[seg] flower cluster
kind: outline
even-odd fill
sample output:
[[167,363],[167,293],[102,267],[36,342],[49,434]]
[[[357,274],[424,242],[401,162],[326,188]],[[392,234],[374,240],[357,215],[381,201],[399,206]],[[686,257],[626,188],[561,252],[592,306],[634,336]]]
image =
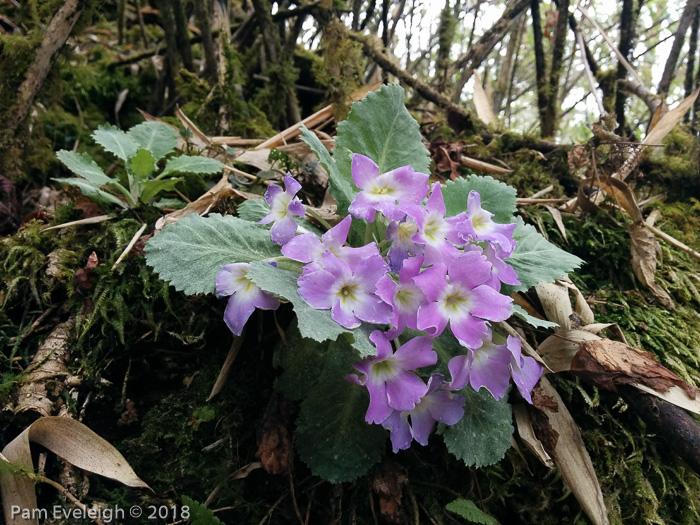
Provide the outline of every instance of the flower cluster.
[[[465,399],[456,392],[468,385],[477,390],[485,386],[496,399],[504,396],[511,381],[527,401],[543,370],[534,359],[522,355],[519,338],[509,337],[503,345],[494,344],[491,324],[510,317],[512,299],[500,293],[501,284],[519,284],[515,270],[505,262],[516,246],[513,237],[514,224],[494,223],[492,214],[482,208],[480,195],[475,191],[469,192],[465,211],[455,216],[447,216],[440,183],[429,185],[428,176],[407,165],[383,174],[370,158],[356,153],[352,161],[352,178],[360,190],[349,207],[349,215],[319,238],[313,233],[296,234],[295,216],[304,216],[304,205],[295,196],[301,186],[289,175],[284,178],[285,189],[271,185],[264,197],[272,210],[260,223],[273,223],[271,236],[286,258],[306,263],[297,282],[299,295],[313,308],[330,310],[332,319],[349,330],[367,323],[386,326],[386,330],[375,330],[369,338],[377,349],[377,355],[354,364],[358,373],[345,378],[368,389],[370,400],[365,421],[389,428],[394,451],[407,448],[413,440],[424,446],[438,421],[451,426],[462,418]],[[231,331],[238,334],[255,307],[274,310],[279,302],[246,279],[246,264],[224,265],[217,279],[217,293],[231,296],[225,316]],[[438,359],[430,341],[449,329],[464,350],[446,364],[451,376],[449,382],[439,374],[431,374],[425,382],[416,371],[436,364]],[[378,246],[375,241],[358,248],[346,245],[353,218],[369,222],[382,221],[386,226],[386,239]],[[404,335],[407,328],[428,335],[411,337]]]

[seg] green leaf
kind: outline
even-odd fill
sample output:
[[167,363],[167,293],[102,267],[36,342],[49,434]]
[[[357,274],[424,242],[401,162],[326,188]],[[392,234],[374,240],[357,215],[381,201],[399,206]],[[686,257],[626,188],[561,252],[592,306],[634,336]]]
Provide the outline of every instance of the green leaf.
[[274,367],[283,369],[275,382],[275,388],[289,400],[298,401],[306,397],[317,382],[319,377],[319,363],[323,363],[326,353],[330,351],[328,342],[317,342],[311,339],[302,338],[295,320],[286,331],[287,345],[280,343],[276,347],[273,360]]
[[513,314],[517,317],[523,320],[532,326],[538,328],[554,328],[559,327],[559,324],[555,322],[540,319],[530,315],[527,311],[518,305],[512,304]]
[[405,91],[397,84],[389,84],[369,94],[363,99],[353,104],[346,120],[338,124],[336,140],[336,157],[339,171],[346,177],[351,176],[351,156],[341,153],[345,150],[365,155],[373,160],[379,167],[379,172],[383,173],[402,166],[411,165],[417,172],[429,173],[429,154],[423,143],[418,123],[409,113],[404,104]]
[[163,171],[158,177],[163,177],[173,172],[180,173],[211,174],[222,171],[224,166],[221,162],[215,159],[206,157],[183,155],[179,157],[169,159]]
[[[215,516],[212,510],[208,509],[205,505],[194,500],[186,496],[182,496],[182,504],[188,508],[190,516],[186,521],[191,525],[225,525],[219,518]],[[180,508],[181,512],[185,509]]]
[[92,199],[97,202],[107,204],[113,204],[125,209],[128,208],[127,204],[115,196],[100,189],[87,180],[79,178],[54,178],[53,180],[57,182],[74,186],[79,188],[82,194]]
[[99,167],[89,154],[85,153],[80,153],[64,150],[60,150],[55,154],[59,159],[69,170],[83,178],[89,182],[94,186],[98,188],[107,184],[114,184],[116,181],[105,174],[103,170]]
[[483,388],[477,392],[468,386],[458,392],[466,398],[466,403],[464,409],[464,417],[456,424],[452,426],[442,426],[441,431],[448,450],[468,466],[480,467],[493,464],[501,460],[511,445],[511,437],[513,430],[511,423],[511,409],[506,396],[496,401],[487,389]]
[[150,151],[156,162],[164,157],[176,148],[178,139],[178,132],[170,126],[162,122],[144,122],[133,127],[127,132],[127,136],[135,142],[141,147]]
[[135,155],[139,146],[134,140],[121,130],[111,125],[104,125],[97,128],[92,135],[95,141],[103,147],[107,151],[112,153],[122,160],[126,161]]
[[292,303],[298,320],[298,327],[302,336],[319,342],[327,340],[335,340],[341,334],[349,331],[331,319],[330,310],[318,310],[311,307],[299,296],[297,282],[300,274],[277,268],[263,262],[257,263],[253,262],[248,277],[263,290],[285,299]]
[[494,221],[501,223],[511,223],[516,209],[516,189],[489,176],[470,175],[470,176],[447,182],[443,192],[447,216],[454,216],[467,210],[467,202],[470,191],[475,190],[481,195],[481,204],[482,208],[494,214]]
[[483,525],[499,525],[499,523],[496,519],[480,510],[473,501],[459,498],[449,503],[446,507],[447,510],[456,514],[457,514],[471,523],[475,523]]
[[539,283],[548,283],[567,276],[567,274],[580,266],[585,261],[549,243],[533,226],[524,224],[521,218],[517,218],[517,225],[514,231],[513,236],[517,242],[513,254],[506,260],[515,270],[522,285],[510,288],[515,291],[524,291]]
[[[248,221],[257,223],[270,212],[270,208],[264,199],[249,199],[240,204],[237,209],[237,216]],[[313,233],[320,237],[323,232],[308,220],[303,217],[293,217],[301,229],[297,233]]]
[[139,179],[143,180],[148,179],[155,170],[155,160],[152,155],[148,150],[141,148],[137,152],[131,159],[129,164],[132,173]]
[[[315,134],[311,132],[303,125],[301,129],[302,134],[301,138],[317,156],[320,162],[329,174],[329,184],[331,194],[338,204],[338,214],[342,216],[346,215],[348,208],[352,201],[357,191],[352,181],[352,176],[344,177],[339,171],[335,161],[328,151]],[[338,155],[336,147],[336,159]]]
[[215,279],[222,265],[237,262],[250,262],[279,257],[280,253],[279,248],[270,241],[269,231],[249,222],[230,216],[211,214],[205,219],[196,214],[184,218],[173,224],[165,227],[162,232],[150,239],[145,246],[147,263],[159,274],[161,278],[186,294],[215,293]]
[[325,365],[319,381],[302,403],[298,419],[295,441],[298,454],[315,475],[334,483],[351,481],[363,475],[380,459],[386,439],[386,431],[379,425],[368,425],[364,419],[369,403],[367,389],[345,381],[344,376],[351,371],[355,355],[347,343],[342,339],[330,345],[325,355]]
[[142,189],[140,199],[143,203],[147,203],[160,192],[167,191],[171,191],[175,188],[176,184],[182,180],[182,178],[169,178],[171,179],[151,180],[145,181],[140,183]]

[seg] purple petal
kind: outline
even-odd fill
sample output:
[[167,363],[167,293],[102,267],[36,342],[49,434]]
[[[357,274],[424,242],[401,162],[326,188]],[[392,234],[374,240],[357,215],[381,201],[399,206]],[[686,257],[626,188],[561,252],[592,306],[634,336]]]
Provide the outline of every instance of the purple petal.
[[440,294],[447,285],[447,266],[441,263],[437,263],[431,267],[427,269],[415,277],[414,281],[419,288],[424,292],[427,299],[432,302],[437,300]]
[[374,179],[379,176],[379,167],[368,157],[357,153],[353,155],[351,167],[352,176],[355,184],[358,188],[363,189]]
[[354,217],[358,219],[364,219],[369,222],[374,222],[375,210],[373,204],[369,198],[364,192],[357,193],[348,209],[349,213]]
[[397,183],[397,200],[402,203],[408,203],[419,204],[426,196],[428,192],[428,175],[423,173],[415,172],[411,166],[404,166],[391,171],[392,177]]
[[226,324],[233,334],[240,336],[247,321],[255,309],[254,301],[242,294],[237,293],[231,296],[228,301],[224,314],[224,319]]
[[485,322],[471,315],[468,315],[457,321],[453,319],[450,325],[453,333],[460,343],[468,348],[473,349],[477,348],[481,345],[483,341],[488,335],[488,329]]
[[409,372],[400,372],[396,377],[386,381],[386,392],[389,406],[397,410],[412,410],[420,400],[427,392],[427,387],[423,381],[413,373]]
[[401,208],[391,200],[383,200],[373,204],[374,209],[378,211],[387,218],[392,221],[399,221],[405,217],[405,212],[403,212]]
[[331,309],[331,317],[334,321],[348,329],[353,329],[358,327],[361,325],[361,321],[357,318],[348,304],[343,304],[342,300],[336,300]]
[[279,245],[284,245],[294,237],[297,229],[297,224],[291,216],[288,216],[274,223],[270,231],[272,242]]
[[254,302],[255,307],[264,310],[275,310],[279,307],[280,303],[279,299],[259,289],[259,294],[255,297]]
[[376,288],[376,283],[381,276],[385,275],[388,269],[388,265],[380,255],[369,257],[361,262],[354,273],[357,276],[359,276],[365,289],[373,293]]
[[436,364],[437,360],[437,354],[433,349],[432,345],[429,338],[424,336],[417,336],[408,341],[399,348],[394,355],[394,361],[404,370],[411,370]]
[[491,264],[487,261],[486,257],[475,251],[469,251],[456,258],[450,263],[448,270],[450,282],[462,284],[468,291],[487,281],[491,275]]
[[418,330],[425,331],[432,337],[437,337],[443,332],[447,324],[448,320],[441,312],[437,303],[430,303],[419,308],[417,316],[417,324]]
[[346,246],[341,248],[339,252],[338,257],[345,261],[349,265],[354,273],[358,267],[363,261],[373,257],[380,256],[376,243],[373,242],[361,247],[355,248]]
[[489,286],[481,285],[471,290],[470,294],[473,299],[473,305],[470,310],[473,315],[496,322],[505,321],[511,314],[511,308],[512,298],[501,294]]
[[307,263],[320,259],[324,252],[324,247],[316,235],[312,233],[306,233],[294,237],[281,248],[281,253],[286,257],[290,259],[302,262]]
[[525,356],[519,372],[511,364],[511,372],[513,381],[521,395],[528,403],[532,404],[531,393],[532,390],[539,380],[543,372],[543,368],[533,357]]
[[251,267],[249,263],[230,263],[232,264],[222,265],[216,279],[216,291],[219,296],[229,296],[249,286],[249,282],[246,276]]
[[[436,421],[431,415],[427,407],[428,406],[421,406],[423,402],[419,405],[411,413],[411,428],[414,440],[422,446],[426,446],[428,443],[428,439],[436,425]],[[424,402],[429,402],[429,400],[425,400]]]
[[451,358],[448,364],[448,369],[451,375],[451,381],[448,385],[449,390],[460,390],[465,387],[469,380],[471,364],[473,357],[473,351],[466,355],[459,355]]
[[366,322],[378,324],[389,324],[392,317],[392,307],[377,297],[372,295],[366,295],[359,299],[353,310],[356,317]]
[[392,412],[392,408],[389,406],[386,391],[386,384],[383,382],[375,384],[368,381],[366,385],[370,396],[370,403],[365,418],[368,423],[382,423]]
[[287,173],[284,178],[284,184],[286,192],[291,196],[289,197],[294,197],[301,188],[301,184],[292,177],[291,174]]
[[343,246],[347,240],[347,238],[352,222],[351,216],[347,216],[333,227],[322,235],[323,245],[328,249],[339,248]]
[[264,199],[268,205],[272,206],[272,202],[274,201],[275,197],[284,191],[280,186],[271,183],[268,187],[264,195]]
[[298,199],[294,197],[289,203],[287,207],[287,212],[292,215],[300,217],[304,216],[306,212],[305,207],[302,202]]
[[432,418],[439,422],[449,425],[453,425],[460,421],[464,414],[464,408],[465,398],[461,396],[447,392],[439,391],[431,395],[431,401],[428,410]]
[[486,343],[476,351],[474,359],[471,366],[470,377],[470,383],[473,388],[478,391],[482,386],[488,389],[495,399],[500,399],[505,393],[508,387],[510,380],[510,371],[508,367],[510,362],[511,354],[505,345],[495,345],[492,343]]
[[380,361],[388,358],[393,355],[393,350],[390,342],[384,334],[384,333],[379,330],[375,330],[370,334],[369,338],[376,347],[377,351],[376,361]]
[[328,271],[322,269],[309,272],[301,276],[297,281],[299,295],[312,307],[318,309],[327,309],[332,307],[332,287],[336,280],[336,277]]
[[424,258],[420,255],[417,256],[409,259],[407,259],[404,263],[402,268],[399,274],[399,282],[402,284],[413,281],[411,280],[418,275],[423,264]]
[[446,210],[442,193],[442,188],[440,183],[436,182],[431,186],[432,190],[431,194],[427,201],[426,205],[426,209],[431,212],[435,211],[440,213],[444,217]]
[[412,441],[412,434],[408,422],[408,415],[407,413],[395,410],[387,419],[382,422],[383,427],[391,431],[390,439],[391,438],[393,452],[396,453],[400,450],[404,450],[409,448]]

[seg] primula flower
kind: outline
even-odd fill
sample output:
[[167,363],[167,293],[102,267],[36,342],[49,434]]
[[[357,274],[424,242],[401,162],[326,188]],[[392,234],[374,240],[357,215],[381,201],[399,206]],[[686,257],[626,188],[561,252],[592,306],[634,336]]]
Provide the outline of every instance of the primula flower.
[[245,324],[256,308],[267,310],[276,310],[280,303],[278,299],[264,292],[246,276],[252,266],[247,263],[234,263],[232,264],[222,265],[216,279],[216,291],[219,296],[230,296],[224,315],[224,320],[231,331],[236,335],[241,335]]
[[438,390],[443,383],[443,377],[439,374],[433,374],[428,382],[426,395],[416,404],[414,409],[407,411],[394,410],[389,417],[382,422],[382,426],[390,430],[393,453],[409,448],[412,440],[426,447],[430,435],[433,431],[438,421],[448,425],[453,425],[463,418],[465,398],[450,392]]
[[459,228],[459,234],[466,242],[470,239],[476,241],[490,241],[496,244],[499,249],[499,256],[503,258],[508,257],[512,252],[515,246],[515,241],[512,237],[516,223],[504,224],[497,223],[492,220],[493,214],[481,208],[481,195],[472,189],[468,197],[468,207],[467,216],[469,220],[462,223]]
[[283,245],[293,238],[297,229],[297,224],[293,216],[303,217],[305,214],[305,208],[301,201],[296,197],[296,193],[301,189],[301,186],[289,173],[285,175],[284,182],[285,189],[283,190],[280,186],[274,185],[269,186],[264,196],[265,200],[270,207],[270,212],[262,219],[257,224],[264,224],[273,223],[270,233],[272,242],[279,245]]
[[485,256],[487,261],[491,264],[491,279],[485,283],[498,291],[500,288],[500,283],[511,285],[517,285],[521,284],[516,273],[515,269],[498,256],[498,250],[492,245],[489,242],[484,249],[477,245],[467,245],[464,251],[475,251]]
[[324,253],[328,251],[347,263],[354,270],[365,259],[374,255],[380,256],[375,242],[359,248],[345,246],[352,220],[351,216],[346,216],[342,221],[322,235],[321,240],[314,233],[308,233],[296,236],[284,245],[281,250],[282,254],[287,258],[306,263],[310,263],[320,260]]
[[381,256],[375,255],[366,258],[353,270],[350,265],[328,251],[319,262],[319,267],[304,271],[298,281],[298,293],[312,308],[323,309],[331,308],[331,317],[339,324],[350,329],[359,327],[362,321],[380,324],[388,323],[392,315],[392,307],[374,294],[378,279],[387,272],[387,264]]
[[395,410],[412,410],[429,389],[422,380],[410,370],[432,365],[437,362],[437,355],[433,350],[428,337],[423,336],[415,337],[393,352],[391,342],[380,330],[370,333],[370,339],[377,347],[377,355],[353,364],[362,375],[358,376],[354,374],[347,375],[345,379],[367,387],[371,401],[365,418],[368,423],[382,423]]
[[378,166],[369,158],[360,154],[354,154],[351,167],[353,180],[358,188],[362,190],[355,197],[349,207],[349,212],[356,218],[361,218],[373,223],[376,211],[381,213],[390,220],[395,221],[401,220],[405,215],[396,202],[419,204],[427,194],[428,175],[415,172],[412,166],[403,166],[380,175]]
[[417,318],[418,329],[426,331],[430,336],[435,337],[441,334],[449,322],[453,333],[462,345],[468,348],[478,348],[487,334],[488,330],[485,320],[502,321],[510,316],[512,299],[499,293],[485,283],[491,278],[491,266],[483,255],[473,251],[469,251],[452,260],[448,266],[438,263],[424,271],[414,278],[414,282],[423,290],[429,303],[420,307]]
[[497,345],[490,341],[486,342],[480,347],[469,354],[452,358],[448,365],[453,380],[447,386],[453,390],[461,390],[468,382],[476,392],[483,386],[489,390],[495,399],[501,398],[507,390],[511,377],[523,398],[532,404],[531,395],[531,390],[540,378],[543,368],[531,357],[521,355],[521,343],[518,337],[508,336],[506,344]]
[[412,255],[418,255],[423,253],[425,248],[424,244],[415,242],[412,238],[418,233],[418,226],[415,221],[410,217],[406,217],[400,221],[393,221],[387,226],[386,237],[392,244],[387,254],[387,258],[392,272],[398,272],[401,268],[405,259]]
[[440,183],[434,183],[432,187],[432,192],[427,201],[425,208],[412,204],[407,204],[401,207],[417,223],[417,233],[413,236],[412,241],[425,245],[425,264],[430,265],[441,262],[446,264],[461,253],[452,243],[460,245],[465,243],[464,239],[458,233],[461,223],[465,221],[466,217],[464,213],[454,217],[445,217],[446,212]]
[[417,313],[420,306],[425,303],[425,293],[414,283],[413,278],[419,274],[423,261],[422,255],[405,260],[399,274],[399,282],[395,282],[389,275],[384,275],[377,281],[376,294],[393,307],[393,315],[391,322],[394,328],[386,334],[389,338],[393,338],[401,334],[406,326],[413,329],[417,329]]

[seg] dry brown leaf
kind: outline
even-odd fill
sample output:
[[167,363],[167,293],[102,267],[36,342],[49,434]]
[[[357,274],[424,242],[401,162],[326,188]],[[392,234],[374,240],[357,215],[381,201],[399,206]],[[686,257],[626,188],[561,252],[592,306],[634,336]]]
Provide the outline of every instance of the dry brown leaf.
[[606,339],[582,341],[579,348],[571,363],[571,371],[601,388],[615,391],[617,385],[632,384],[638,384],[646,386],[656,392],[665,393],[673,386],[680,388],[684,391],[689,399],[693,400],[697,398],[698,390],[684,381],[660,364],[652,353],[633,348],[623,343]]
[[648,145],[660,144],[663,140],[674,127],[682,121],[685,115],[691,108],[700,93],[700,87],[692,93],[672,109],[667,112],[650,131],[641,144]]
[[573,311],[570,300],[568,288],[556,282],[552,283],[543,283],[537,284],[535,288],[543,308],[546,318],[550,321],[556,322],[562,330],[567,330],[571,329],[571,318]]
[[268,148],[263,149],[250,149],[244,152],[235,158],[236,162],[238,162],[255,167],[262,171],[268,171],[272,169],[272,165],[268,160],[269,155],[271,150]]
[[478,72],[474,69],[473,73],[474,77],[474,95],[473,100],[475,105],[478,118],[483,122],[488,125],[492,124],[497,125],[497,119],[489,98],[484,89]]
[[234,335],[234,339],[228,354],[216,380],[211,392],[207,400],[208,402],[219,393],[225,384],[227,380],[232,366],[242,345],[243,339],[243,334],[239,336]]
[[656,126],[659,122],[663,113],[668,111],[666,104],[662,102],[657,108],[652,117],[649,127],[648,132],[651,132]]
[[632,224],[629,229],[631,244],[631,262],[633,271],[635,275],[643,285],[649,289],[662,305],[671,310],[675,310],[675,305],[668,293],[655,282],[655,275],[657,262],[656,257],[657,253],[660,253],[660,247],[653,233],[645,226],[643,222],[639,221]]
[[205,150],[211,146],[212,142],[209,137],[205,134],[182,112],[180,108],[177,108],[175,112],[176,115],[185,128],[191,132],[190,141],[200,150]]
[[[34,422],[2,450],[2,454],[8,462],[33,472],[34,468],[30,448],[30,442],[41,445],[76,467],[120,482],[131,487],[150,488],[135,473],[126,460],[114,447],[83,424],[70,418],[60,417],[44,417]],[[39,522],[35,519],[25,519],[12,515],[12,506],[24,509],[37,509],[37,504],[34,481],[27,476],[19,473],[8,473],[0,479],[0,488],[6,522],[15,525],[35,525]]]
[[546,450],[554,459],[562,475],[563,480],[575,496],[589,519],[596,525],[604,525],[609,523],[602,493],[589,455],[585,448],[579,429],[559,395],[546,377],[542,377],[533,391],[533,407],[530,411],[535,434]]
[[544,205],[549,212],[552,216],[559,230],[567,243],[568,243],[568,240],[565,227],[562,218],[561,212],[557,209],[551,206]]
[[594,323],[594,314],[578,287],[568,278],[563,278],[556,281],[561,285],[567,287],[569,291],[574,293],[575,299],[574,311],[580,318],[584,325],[588,325]]
[[574,357],[580,348],[579,343],[583,341],[594,340],[599,340],[600,337],[588,331],[583,330],[571,330],[559,332],[550,336],[539,345],[537,351],[549,368],[554,372],[567,371],[571,369],[571,363]]
[[526,445],[538,458],[546,467],[553,468],[554,464],[552,459],[545,449],[541,441],[536,437],[530,416],[527,407],[521,403],[513,404],[513,412],[517,431],[519,436]]
[[[601,201],[604,194],[609,195],[616,204],[627,212],[633,221],[641,221],[643,217],[634,195],[628,185],[623,180],[607,177],[591,177],[580,183],[578,194],[578,203],[584,209],[599,211],[598,202]],[[586,188],[594,188],[587,195]]]

